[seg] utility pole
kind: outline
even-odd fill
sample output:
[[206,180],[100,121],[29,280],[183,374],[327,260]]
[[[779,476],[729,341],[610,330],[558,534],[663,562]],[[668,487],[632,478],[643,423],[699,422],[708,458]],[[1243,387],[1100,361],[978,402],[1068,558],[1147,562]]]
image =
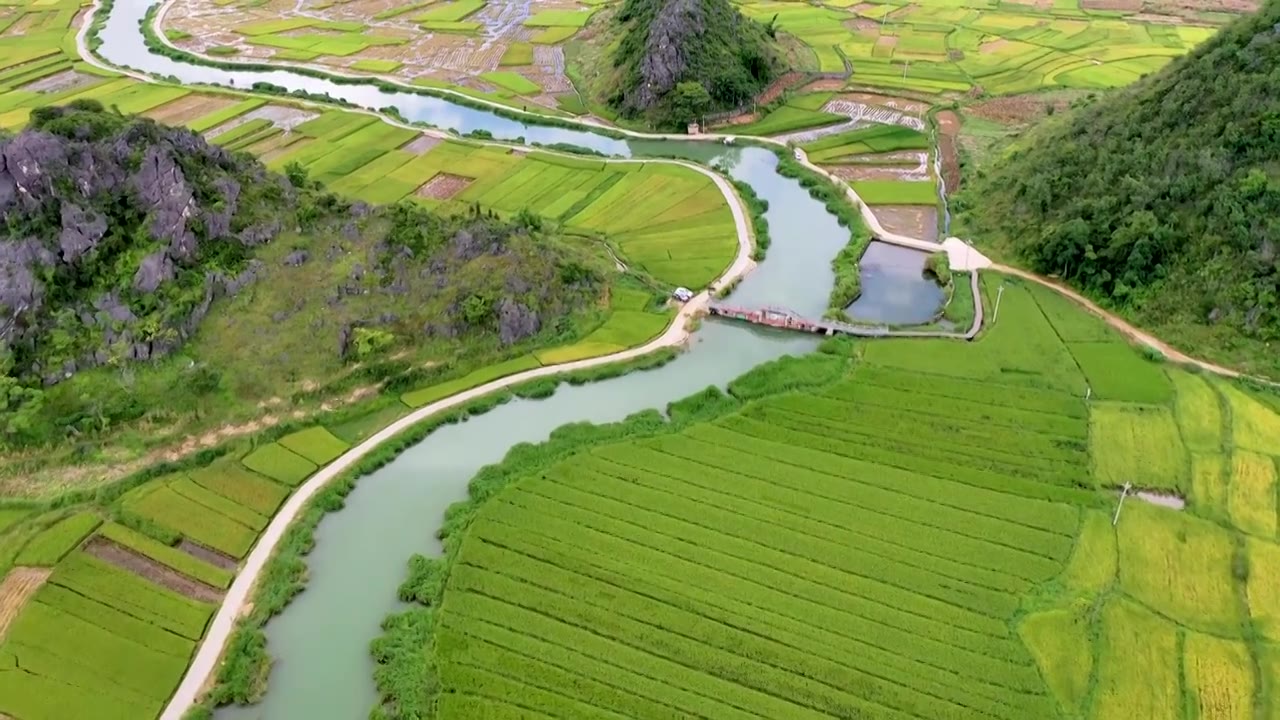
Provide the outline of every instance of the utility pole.
[[1123,487],[1122,494],[1113,519],[1113,527],[1117,524],[1119,515],[1125,498],[1131,487],[1131,483],[1127,481]]
[[904,65],[903,80],[905,81],[907,77],[908,69],[909,71],[910,60],[907,60]]
[[1091,398],[1091,386],[1087,386],[1086,399],[1087,403]]
[[995,323],[998,317],[998,313],[1002,296],[1004,290],[1004,286],[1002,283],[998,288],[997,300],[995,306],[993,313],[992,322]]

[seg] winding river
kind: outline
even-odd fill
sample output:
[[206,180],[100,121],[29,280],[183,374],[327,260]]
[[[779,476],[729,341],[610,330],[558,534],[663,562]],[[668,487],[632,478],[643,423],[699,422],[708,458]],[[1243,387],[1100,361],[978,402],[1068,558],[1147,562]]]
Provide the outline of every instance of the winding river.
[[[441,428],[379,471],[361,480],[342,511],[325,517],[317,530],[307,590],[266,627],[273,667],[265,700],[257,706],[224,708],[216,714],[222,720],[348,720],[365,716],[376,701],[368,644],[380,631],[379,622],[398,607],[395,590],[406,574],[406,560],[414,553],[439,553],[435,534],[447,505],[464,498],[467,482],[481,466],[500,460],[514,443],[544,441],[554,428],[573,421],[607,422],[681,398],[710,384],[721,385],[759,363],[782,355],[809,352],[817,342],[811,337],[764,332],[709,320],[693,337],[687,352],[663,367],[581,387],[563,387],[547,400],[515,400],[470,421]],[[616,140],[587,130],[555,128],[526,124],[434,97],[384,91],[367,84],[340,84],[280,69],[268,72],[232,71],[182,63],[147,50],[138,26],[150,3],[146,0],[117,0],[101,31],[98,55],[113,64],[182,81],[245,88],[258,81],[338,97],[368,109],[395,106],[405,118],[464,133],[484,129],[500,140],[572,144],[606,153],[634,157],[674,155],[720,165],[768,201],[772,243],[767,259],[734,290],[734,302],[749,306],[784,305],[810,318],[822,315],[833,279],[829,261],[848,240],[848,232],[796,182],[776,173],[777,156],[760,148],[727,146],[709,141]]]

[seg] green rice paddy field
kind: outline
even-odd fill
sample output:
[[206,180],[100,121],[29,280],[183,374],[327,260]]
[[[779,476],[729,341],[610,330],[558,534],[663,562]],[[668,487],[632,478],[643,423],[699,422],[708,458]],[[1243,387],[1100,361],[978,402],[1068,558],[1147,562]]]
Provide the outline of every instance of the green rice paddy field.
[[865,3],[837,0],[810,3],[737,0],[746,15],[767,22],[776,16],[776,27],[796,37],[812,51],[811,65],[822,72],[852,71],[851,84],[926,93],[967,92],[977,88],[994,95],[1029,92],[1047,88],[1108,88],[1126,85],[1207,39],[1228,15],[1206,12],[1177,23],[1149,22],[1123,11],[1090,9],[1075,0],[1056,0],[1048,4],[997,3],[986,0],[959,0],[912,2],[905,0],[875,0]]
[[[563,452],[523,453],[475,481],[484,497],[450,513],[443,591],[427,598],[433,612],[435,671],[421,686],[438,688],[439,717],[457,717],[974,718],[1273,718],[1280,708],[1273,690],[1280,610],[1275,496],[1280,417],[1256,392],[1143,358],[1099,321],[1044,288],[1006,281],[998,323],[974,343],[897,340],[835,345],[826,353],[764,365],[729,386],[728,395],[710,391],[669,407],[671,421],[643,417],[598,433],[604,439],[566,458]],[[1129,497],[1114,528],[1115,486],[1124,482],[1183,495],[1190,505],[1180,512]],[[985,277],[984,293],[994,294],[997,277]]]

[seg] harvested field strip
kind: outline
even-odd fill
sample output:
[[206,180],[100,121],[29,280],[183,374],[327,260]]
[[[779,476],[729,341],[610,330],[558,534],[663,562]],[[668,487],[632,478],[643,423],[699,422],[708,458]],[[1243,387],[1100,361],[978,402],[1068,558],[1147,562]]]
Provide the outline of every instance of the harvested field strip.
[[267,104],[265,100],[257,98],[243,100],[227,107],[222,107],[198,118],[185,123],[188,128],[196,132],[203,132]]
[[5,637],[7,629],[26,605],[28,600],[42,587],[52,571],[45,568],[15,567],[8,572],[0,584],[0,641]]
[[86,553],[120,568],[141,576],[160,586],[189,598],[215,605],[221,599],[221,594],[216,588],[196,580],[125,546],[102,537],[96,537],[85,548]]
[[191,640],[198,640],[203,634],[204,628],[214,609],[211,605],[189,599],[87,554],[78,552],[71,555],[56,568],[49,582],[94,599],[135,617]]
[[1229,475],[1225,455],[1193,453],[1191,457],[1191,503],[1198,513],[1206,517],[1223,521],[1228,519],[1228,505]]
[[100,530],[99,535],[186,576],[215,588],[226,589],[233,579],[234,574],[228,570],[203,561],[179,549],[166,545],[127,527],[114,523],[109,523]]
[[70,516],[54,524],[38,534],[27,543],[14,561],[17,565],[51,567],[55,565],[66,555],[78,546],[102,521],[100,517],[93,513],[85,512]]

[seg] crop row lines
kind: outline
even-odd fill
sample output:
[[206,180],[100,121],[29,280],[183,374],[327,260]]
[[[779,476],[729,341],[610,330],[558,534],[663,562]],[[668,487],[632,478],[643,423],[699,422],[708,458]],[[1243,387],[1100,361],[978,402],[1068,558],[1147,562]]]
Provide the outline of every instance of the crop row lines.
[[[654,536],[648,544],[608,532],[612,527],[599,528],[546,517],[546,532],[523,530],[531,536],[560,545],[567,542],[548,534],[553,529],[570,538],[581,534],[591,539],[590,548],[607,548],[616,557],[639,554],[636,562],[676,581],[693,583],[700,577],[703,589],[712,591],[730,584],[743,586],[742,593],[774,597],[804,605],[807,613],[826,618],[828,624],[856,626],[867,635],[866,628],[882,627],[901,634],[987,657],[1023,663],[1027,656],[1002,623],[991,621],[980,630],[961,624],[970,611],[960,616],[939,612],[920,597],[908,596],[913,602],[884,602],[881,598],[848,584],[838,587],[722,552],[664,536]],[[536,511],[510,504],[510,512],[486,518],[488,523],[476,531],[477,536],[492,540],[527,527],[527,516]]]
[[[1086,419],[1079,417],[1070,417],[1048,412],[1003,406],[986,402],[933,396],[922,398],[919,393],[872,385],[844,384],[829,389],[821,396],[811,396],[824,404],[848,406],[850,416],[861,406],[873,406],[891,411],[896,411],[909,406],[912,412],[929,419],[954,422],[956,418],[981,418],[986,424],[1024,431],[1029,428],[1041,434],[1080,439],[1087,438]],[[928,402],[911,402],[923,398]]]
[[[725,588],[708,588],[666,576],[656,580],[649,566],[587,556],[566,547],[547,547],[558,542],[531,542],[511,531],[506,538],[495,541],[493,533],[482,533],[483,544],[470,546],[462,561],[508,575],[523,562],[536,565],[529,582],[561,573],[597,580],[622,591],[707,617],[737,630],[773,640],[801,652],[810,652],[903,686],[902,678],[927,679],[936,689],[926,693],[941,700],[967,706],[977,703],[996,704],[1005,709],[1010,693],[1020,696],[1040,682],[1030,663],[1015,667],[964,649],[901,633],[890,636],[873,624],[852,628],[816,624],[808,619],[777,612],[775,608],[754,605],[740,593],[725,592]],[[897,650],[916,640],[925,640],[920,657],[904,655]],[[1023,683],[1001,684],[999,679],[1021,671]],[[696,609],[703,606],[714,608],[724,619],[713,618]],[[839,652],[830,643],[832,636],[840,637]],[[967,696],[963,701],[949,697],[957,693]],[[884,669],[892,669],[896,677],[881,674]],[[944,658],[953,661],[951,666],[937,662]],[[782,640],[783,634],[799,639],[795,641]],[[498,548],[503,552],[489,552],[485,546]],[[573,577],[567,587],[579,586]],[[749,621],[764,634],[746,625]],[[1035,699],[1044,700],[1044,696],[1032,693]]]
[[[874,437],[865,442],[842,440],[805,431],[779,427],[742,415],[717,421],[709,426],[732,432],[750,439],[752,445],[774,440],[772,447],[778,446],[777,439],[786,438],[788,442],[780,445],[857,461],[863,459],[863,448],[876,447],[899,455],[922,454],[928,458],[1012,477],[1019,477],[1028,474],[1029,468],[1024,465],[1010,466],[1000,461],[984,457],[961,455],[939,444],[912,443],[898,438]],[[1034,479],[1044,482],[1057,482],[1074,485],[1069,476],[1042,472]],[[704,432],[705,428],[695,428],[689,435]]]
[[[620,679],[634,674],[627,669],[614,665],[606,660],[582,654],[571,648],[520,635],[500,626],[495,626],[508,634],[500,639],[485,636],[473,627],[481,623],[474,620],[453,625],[450,618],[445,618],[443,626],[446,631],[466,636],[467,647],[459,660],[459,653],[449,651],[450,661],[471,664],[476,645],[487,646],[489,655],[502,654],[498,661],[485,663],[488,668],[518,669],[525,678],[547,673],[547,667],[567,676],[565,684],[581,690],[584,681],[667,709],[660,715],[649,715],[655,717],[680,715],[680,709],[666,703],[660,695],[671,695],[671,687],[649,676],[639,675],[652,682],[634,683],[640,687],[626,688]],[[713,713],[698,712],[695,716],[713,720],[733,716],[738,720],[760,717],[720,703],[716,699],[681,690],[683,705],[715,705]],[[560,692],[552,681],[537,686],[548,692]],[[441,645],[449,645],[449,637],[441,637]],[[535,647],[521,648],[521,643]],[[490,631],[489,636],[503,634]],[[632,717],[640,716],[632,709]]]
[[[863,364],[855,370],[851,381],[880,387],[913,392],[929,396],[988,403],[997,406],[1071,417],[1087,420],[1088,410],[1083,400],[1075,395],[1053,390],[1040,390],[984,381],[977,379],[965,379],[924,371],[903,372],[887,367]],[[1029,402],[1009,402],[1013,399],[1024,400]]]
[[[1074,537],[1078,520],[1074,510],[1044,501],[923,473],[919,470],[889,465],[859,457],[840,456],[834,459],[840,473],[804,468],[806,476],[833,488],[849,487],[850,491],[862,488],[872,488],[879,492],[890,493],[914,500],[928,501],[930,508],[939,506],[1020,527],[1069,538]],[[644,456],[649,461],[657,460],[650,456],[671,457],[671,452],[651,447],[652,443],[634,445],[627,448],[608,447],[593,451],[594,456],[615,459],[619,456]],[[710,464],[696,459],[705,443],[692,438],[673,437],[663,438],[662,447],[667,448],[685,443],[698,445],[698,452],[693,461],[705,467]],[[717,465],[721,469],[736,476],[737,470],[729,470]]]
[[[850,672],[840,673],[841,668],[833,668],[832,673],[844,677],[814,677],[811,659],[802,657],[802,652],[786,660],[743,646],[721,647],[711,643],[716,638],[699,637],[700,625],[687,619],[677,628],[659,624],[654,617],[627,608],[615,598],[597,603],[563,594],[555,590],[473,568],[470,572],[456,574],[450,581],[454,589],[481,595],[509,604],[556,613],[557,620],[583,628],[609,629],[636,639],[666,657],[695,656],[713,673],[724,679],[779,696],[790,696],[796,702],[819,712],[857,717],[867,710],[882,711],[901,719],[943,720],[943,715],[924,716],[883,703],[883,698],[872,699],[869,692],[852,695],[849,690]],[[662,619],[678,625],[678,616],[670,614]],[[876,695],[888,694],[885,688],[876,688]],[[861,690],[870,691],[869,687],[862,685]]]
[[[910,498],[896,505],[909,508],[898,512],[909,512],[912,506],[925,518],[950,518],[951,522],[936,526],[908,514],[905,519],[947,534],[948,538],[966,538],[960,542],[984,547],[1004,548],[1004,554],[1034,563],[1036,558],[1057,561],[1069,554],[1071,538],[1036,528],[1030,528],[920,499]],[[746,442],[734,442],[735,438],[747,441],[747,437],[721,425],[702,427],[698,432],[710,437],[711,441],[704,441],[690,432],[692,439],[733,449],[738,460],[744,455],[754,458],[752,463],[741,463],[739,472],[766,482],[787,474],[827,475],[818,465],[829,465],[832,454],[816,451],[817,457],[809,457],[798,451],[806,450],[762,438],[753,438]],[[883,505],[872,509],[899,516],[892,507]],[[991,569],[1008,570],[1000,565]],[[731,469],[720,465],[714,465],[725,470]],[[1053,570],[1047,566],[1041,570]]]
[[[628,720],[628,716],[591,702],[530,681],[527,676],[518,679],[505,672],[497,672],[502,664],[486,664],[453,657],[441,674],[444,682],[455,681],[456,686],[467,688],[466,693],[527,710],[537,707],[555,710],[569,714],[551,717],[615,718],[619,720]],[[534,701],[529,706],[519,700]],[[505,661],[510,662],[510,658],[502,657]],[[469,677],[457,678],[458,674]]]
[[[965,582],[939,577],[932,572],[916,570],[902,565],[894,558],[887,558],[827,541],[821,543],[807,542],[793,530],[781,525],[771,527],[739,516],[713,513],[702,507],[676,502],[676,507],[661,508],[662,512],[643,504],[644,497],[628,499],[619,495],[626,487],[613,486],[611,495],[595,494],[590,490],[563,483],[539,483],[527,491],[552,498],[561,498],[568,495],[570,499],[594,498],[596,502],[604,501],[615,502],[628,509],[654,514],[669,521],[683,522],[717,535],[755,544],[792,556],[806,557],[816,562],[825,561],[851,572],[861,572],[864,568],[883,577],[898,576],[921,587],[931,588],[933,592],[963,598],[979,607],[998,606],[1007,602],[1008,594]],[[713,519],[724,520],[731,530],[720,530]]]
[[[737,713],[757,714],[750,707],[764,705],[787,711],[801,710],[784,698],[740,685],[712,674],[679,659],[668,658],[623,640],[603,635],[591,629],[571,624],[547,612],[515,605],[485,595],[473,594],[455,609],[447,603],[441,617],[442,626],[505,647],[516,645],[533,645],[528,652],[537,652],[539,657],[568,654],[586,657],[582,672],[598,673],[603,669],[616,669],[681,691],[705,702],[732,709],[725,716]],[[752,702],[738,699],[745,694]],[[475,606],[490,604],[490,609]]]
[[[751,408],[745,412],[751,416],[767,417],[782,414],[844,434],[881,437],[888,436],[903,436],[898,430],[910,429],[914,435],[906,437],[932,437],[945,440],[947,447],[973,448],[975,454],[986,451],[1013,464],[1025,463],[1029,460],[1077,462],[1082,465],[1087,459],[1086,441],[1028,432],[1017,435],[1016,453],[996,444],[992,440],[1009,440],[1006,427],[998,435],[977,419],[967,418],[948,424],[922,422],[908,413],[893,411],[874,405],[869,413],[863,408],[847,416],[834,417],[824,412],[815,404],[783,401],[777,403]],[[1076,447],[1063,447],[1066,442]]]
[[[917,573],[910,573],[922,588],[902,583],[902,573],[886,573],[887,568],[882,563],[880,576],[868,574],[866,567],[854,569],[832,565],[828,556],[814,557],[778,549],[756,540],[732,536],[686,521],[673,522],[664,516],[647,510],[637,513],[635,506],[591,495],[574,499],[563,499],[565,492],[550,494],[539,492],[532,485],[519,501],[530,495],[554,502],[562,507],[570,506],[584,513],[595,512],[620,522],[632,524],[649,532],[674,537],[690,537],[710,547],[737,547],[740,558],[762,562],[764,557],[779,556],[777,564],[784,566],[802,562],[838,573],[846,584],[853,578],[879,586],[890,586],[908,594],[919,594],[950,606],[1005,622],[1016,608],[1016,603],[1009,601],[1000,602],[987,593],[986,603],[971,598],[960,598],[950,591],[951,585]],[[1006,606],[997,611],[987,603]],[[615,510],[613,505],[622,505],[623,511]],[[669,533],[664,529],[674,524]]]
[[[1027,580],[1002,569],[995,570],[960,559],[935,554],[893,541],[891,533],[881,536],[865,531],[865,526],[857,523],[847,527],[825,520],[810,512],[802,514],[812,525],[833,530],[831,537],[803,531],[785,522],[772,520],[754,513],[726,506],[708,493],[693,491],[691,487],[706,488],[704,484],[690,477],[682,491],[685,496],[702,504],[787,529],[819,541],[840,543],[852,536],[856,543],[851,545],[866,553],[902,562],[908,566],[939,573],[963,582],[1002,591],[1017,592],[1028,588]],[[674,482],[685,479],[667,476],[650,468],[629,466],[614,462],[619,468],[614,470],[593,466],[574,465],[576,471],[590,470],[620,481],[641,484],[652,488],[659,484],[655,480],[662,478]],[[752,505],[767,511],[771,515],[782,516],[789,511],[785,506],[769,504],[736,493],[716,492],[717,496]],[[874,514],[874,510],[832,499],[822,510],[838,512],[841,505],[854,509],[854,515],[866,512]],[[708,475],[719,473],[720,469],[708,468]],[[681,493],[669,492],[677,500],[681,499]],[[749,481],[757,481],[749,476],[744,477]]]

